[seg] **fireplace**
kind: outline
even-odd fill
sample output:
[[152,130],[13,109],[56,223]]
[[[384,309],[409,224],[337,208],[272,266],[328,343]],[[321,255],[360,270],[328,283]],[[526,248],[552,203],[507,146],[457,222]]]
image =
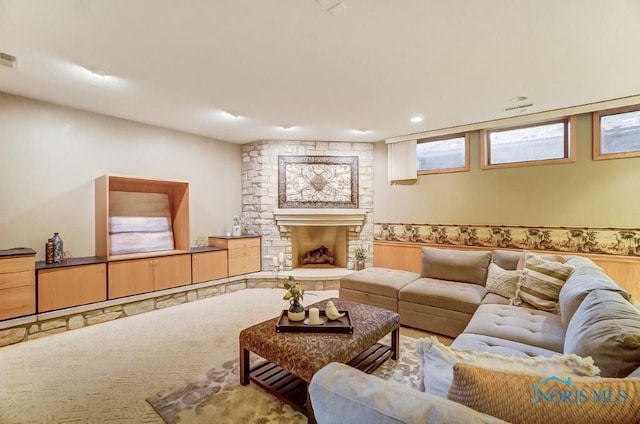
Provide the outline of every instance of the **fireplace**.
[[[348,261],[347,236],[347,228],[344,226],[293,226],[291,232],[292,254],[292,268],[309,267],[307,268],[326,267],[333,267],[346,268]],[[332,263],[321,263],[323,257],[325,258],[332,257]]]

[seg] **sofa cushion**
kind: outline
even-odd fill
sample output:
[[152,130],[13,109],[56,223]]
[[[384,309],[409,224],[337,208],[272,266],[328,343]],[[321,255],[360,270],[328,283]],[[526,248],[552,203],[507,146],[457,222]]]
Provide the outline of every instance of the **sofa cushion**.
[[508,299],[511,299],[515,297],[518,284],[522,272],[518,270],[506,270],[494,263],[489,264],[486,286],[487,291],[501,296]]
[[563,352],[565,335],[565,328],[559,316],[551,313],[534,309],[528,309],[515,306],[494,304],[484,304],[479,306],[463,333],[479,334],[513,341],[557,352]]
[[592,358],[581,358],[575,355],[558,355],[551,357],[527,357],[507,356],[490,352],[458,350],[444,345],[438,341],[436,337],[429,337],[416,341],[416,354],[421,365],[421,372],[423,379],[422,384],[426,392],[439,396],[446,397],[453,378],[453,366],[457,363],[471,363],[497,369],[528,371],[542,375],[558,374],[563,375],[582,375],[593,376],[598,374],[599,370],[593,364]]
[[640,391],[640,379],[621,379],[590,377],[571,377],[561,374],[542,377],[529,373],[495,370],[469,364],[457,364],[454,369],[454,375],[448,398],[481,412],[492,415],[513,423],[543,423],[547,424],[584,423],[637,423],[640,416],[640,404],[635,397]]
[[494,293],[487,293],[487,294],[483,299],[481,303],[482,304],[498,304],[509,305],[510,303],[510,299],[508,299]]
[[516,270],[518,263],[522,256],[522,251],[498,250],[494,250],[492,258],[492,262],[500,267],[505,270]]
[[540,356],[551,357],[558,354],[557,352],[509,340],[482,335],[468,333],[464,333],[456,337],[450,347],[460,350],[473,350],[499,354],[507,356],[527,357]]
[[432,306],[470,314],[474,313],[480,304],[486,293],[486,288],[477,284],[465,283],[441,280],[429,278],[421,278],[410,283],[401,289],[398,296],[400,301],[408,302]]
[[527,254],[532,254],[537,256],[545,260],[552,262],[565,263],[567,259],[562,255],[556,254],[534,253],[529,251],[525,250],[521,252],[520,257],[516,266],[516,269],[520,270],[524,269]]
[[553,261],[547,260],[535,254],[527,253],[524,267],[513,304],[517,305],[521,301],[527,302],[538,309],[559,314],[559,305],[558,300],[560,291],[569,276],[574,270],[573,266]]
[[[560,315],[563,323],[567,326],[581,303],[588,294],[593,291],[599,289],[617,292],[627,300],[631,300],[631,295],[618,286],[610,277],[606,275],[602,269],[598,267],[586,258],[582,258],[591,263],[591,266],[587,263],[579,261],[580,266],[576,268],[562,288],[559,295]],[[566,263],[573,263],[577,261],[570,260]]]
[[488,266],[491,259],[491,252],[487,251],[468,251],[422,247],[422,264],[421,277],[477,284],[484,286],[485,284]]
[[592,356],[596,365],[601,367],[603,377],[625,377],[640,366],[640,312],[617,292],[605,290],[594,290],[586,296],[576,311],[568,325],[564,347],[565,353],[573,353],[583,356]]
[[397,298],[398,296],[398,291],[411,282],[419,278],[419,274],[406,271],[387,269],[388,268],[371,267],[360,271],[349,274],[341,278],[340,283],[340,287],[352,290],[372,293],[383,296]]
[[314,375],[309,386],[309,393],[316,419],[319,424],[349,424],[372,423],[404,424],[415,423],[435,424],[446,423],[465,423],[482,424],[505,423],[501,420],[479,413],[458,403],[422,392],[402,384],[383,380],[375,376],[366,374],[352,367],[338,363],[330,363]]

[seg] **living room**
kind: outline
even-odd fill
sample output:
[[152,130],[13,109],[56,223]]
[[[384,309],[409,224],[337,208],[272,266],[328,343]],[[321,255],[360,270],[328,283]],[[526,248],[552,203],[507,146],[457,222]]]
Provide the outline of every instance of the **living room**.
[[[348,227],[344,268],[354,270],[356,247],[364,248],[366,267],[420,268],[420,250],[433,227],[448,227],[448,245],[465,247],[464,228],[476,228],[481,240],[508,228],[517,242],[526,239],[529,229],[553,232],[552,244],[567,247],[566,254],[580,253],[570,231],[597,232],[599,245],[625,254],[593,253],[601,266],[627,291],[640,298],[640,267],[636,239],[616,239],[624,230],[640,234],[637,217],[640,158],[632,155],[614,160],[593,160],[594,113],[639,105],[640,61],[627,53],[638,36],[638,4],[623,1],[605,10],[577,2],[560,6],[525,2],[517,7],[501,1],[493,5],[366,5],[356,1],[332,2],[312,1],[282,4],[242,5],[216,4],[186,7],[173,17],[171,5],[157,6],[159,15],[145,23],[143,18],[152,6],[141,1],[130,10],[160,42],[140,35],[140,27],[127,21],[119,35],[105,28],[118,26],[122,17],[115,6],[63,1],[41,7],[33,2],[4,1],[0,5],[0,51],[16,58],[16,67],[0,66],[0,131],[4,151],[0,159],[0,248],[26,247],[35,250],[35,260],[44,261],[46,240],[56,232],[64,239],[64,249],[74,258],[96,256],[95,180],[105,174],[189,182],[190,242],[193,247],[208,237],[230,234],[235,215],[242,215],[247,232],[261,236],[261,268],[273,280],[274,259],[283,254],[283,271],[296,267],[287,225],[278,225],[278,156],[358,157],[358,210],[362,210],[363,224]],[[571,162],[538,165],[486,168],[483,129],[515,127],[571,117]],[[390,182],[390,146],[464,132],[468,138],[468,171],[429,173]],[[194,60],[211,43],[211,57],[225,57],[227,64],[211,59],[200,69]],[[433,60],[407,58],[414,47],[430,53]],[[541,16],[565,16],[580,12],[579,24],[567,18],[559,23]],[[211,34],[204,32],[209,23],[196,17],[206,13],[216,17]],[[84,70],[83,65],[104,68],[106,79]],[[491,34],[477,15],[503,29]],[[301,38],[281,50],[272,47],[297,35]],[[271,31],[278,36],[258,43],[258,34]],[[268,311],[252,306],[261,320],[269,317]],[[196,29],[187,36],[176,35],[192,24]],[[547,23],[551,27],[548,37],[538,34]],[[155,75],[151,63],[167,66]],[[223,38],[235,42],[235,47],[214,41]],[[499,42],[516,34],[525,40]],[[408,121],[414,114],[425,118],[421,123]],[[268,163],[263,173],[254,174],[255,167]],[[137,57],[140,67],[121,58]],[[259,206],[251,197],[260,197],[268,204]],[[187,45],[201,34],[197,47]],[[421,82],[421,73],[436,82]],[[131,51],[117,53],[131,42]],[[419,37],[405,48],[396,47]],[[277,52],[266,58],[266,48]],[[328,284],[331,294],[339,287]],[[415,227],[420,237],[411,239]]]

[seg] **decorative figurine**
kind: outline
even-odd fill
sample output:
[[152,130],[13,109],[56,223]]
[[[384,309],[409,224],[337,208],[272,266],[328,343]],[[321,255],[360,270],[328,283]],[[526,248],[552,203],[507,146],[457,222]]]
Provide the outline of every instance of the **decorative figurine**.
[[326,306],[325,313],[328,318],[332,320],[336,320],[346,315],[344,314],[346,313],[339,313],[338,309],[337,309],[332,301],[328,301]]

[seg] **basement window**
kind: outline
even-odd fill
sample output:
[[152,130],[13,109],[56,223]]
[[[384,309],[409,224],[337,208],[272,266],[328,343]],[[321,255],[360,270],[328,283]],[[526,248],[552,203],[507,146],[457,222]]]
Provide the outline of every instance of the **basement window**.
[[418,175],[469,171],[469,143],[468,134],[447,135],[447,136],[422,139],[417,141],[417,167]]
[[481,169],[487,169],[573,162],[575,161],[575,138],[571,134],[573,127],[573,117],[562,120],[508,128],[482,130],[481,135],[482,144],[481,153]]
[[640,156],[640,104],[635,106],[613,109],[605,111],[594,112],[592,117],[593,121],[593,159],[597,160],[623,158]]

